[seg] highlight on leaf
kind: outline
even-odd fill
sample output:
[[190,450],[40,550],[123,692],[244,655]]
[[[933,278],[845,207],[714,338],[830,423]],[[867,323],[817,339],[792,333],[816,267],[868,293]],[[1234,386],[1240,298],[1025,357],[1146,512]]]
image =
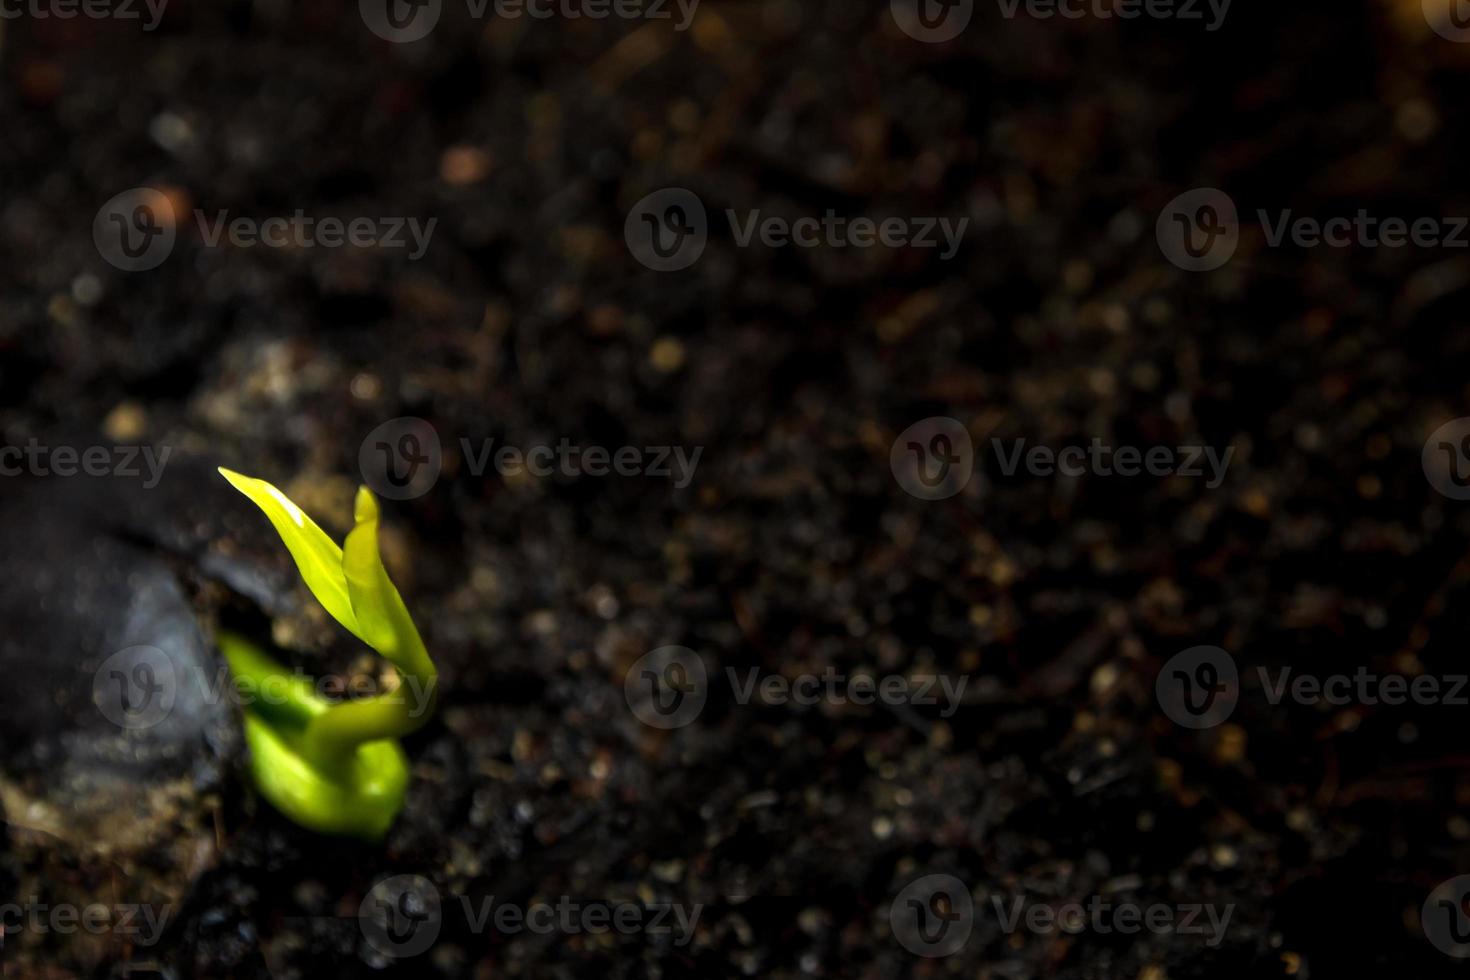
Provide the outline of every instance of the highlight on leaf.
[[[379,507],[367,487],[359,488],[354,507],[354,525],[341,548],[278,487],[221,467],[219,473],[264,512],[290,553],[308,589],[337,622],[391,663],[400,675],[400,689],[366,699],[335,703],[321,698],[307,679],[292,674],[266,651],[242,636],[227,632],[220,635],[219,646],[240,686],[281,693],[246,706],[244,721],[251,773],[263,796],[290,819],[312,830],[378,840],[386,834],[404,803],[409,777],[407,757],[396,739],[420,728],[431,717],[437,693],[437,672],[406,607],[382,563],[378,542]],[[413,704],[401,691],[405,684],[426,698]]]

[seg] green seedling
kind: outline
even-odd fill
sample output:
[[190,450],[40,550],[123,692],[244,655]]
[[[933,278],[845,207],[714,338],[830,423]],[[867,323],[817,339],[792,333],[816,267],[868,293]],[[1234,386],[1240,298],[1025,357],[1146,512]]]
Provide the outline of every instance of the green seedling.
[[397,739],[418,729],[431,717],[437,694],[437,671],[401,598],[383,566],[378,547],[378,507],[367,487],[359,487],[355,503],[355,525],[340,548],[294,503],[272,484],[220,468],[221,475],[265,513],[285,544],[309,590],[336,621],[387,660],[428,699],[425,703],[410,703],[401,690],[343,703],[321,699],[310,680],[292,673],[253,642],[233,633],[221,633],[218,643],[240,688],[270,693],[245,707],[244,724],[251,773],[263,796],[290,819],[311,830],[377,841],[384,837],[402,807],[409,779],[408,759]]

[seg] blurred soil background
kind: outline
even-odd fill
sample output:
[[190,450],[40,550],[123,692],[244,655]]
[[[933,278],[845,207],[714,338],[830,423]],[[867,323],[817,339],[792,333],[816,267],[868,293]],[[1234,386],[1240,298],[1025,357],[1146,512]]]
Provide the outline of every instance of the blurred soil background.
[[[1434,35],[1413,2],[1236,4],[1219,32],[1184,22],[1003,19],[992,4],[951,44],[916,43],[878,2],[704,2],[686,33],[665,22],[472,20],[453,2],[428,41],[392,46],[366,30],[353,3],[171,2],[157,31],[104,21],[6,21],[0,65],[0,423],[6,445],[60,430],[161,446],[275,480],[336,535],[346,529],[363,437],[389,418],[422,417],[443,440],[444,475],[424,497],[385,504],[385,551],[446,683],[438,720],[407,741],[415,776],[406,811],[382,847],[325,840],[292,825],[255,798],[228,738],[179,806],[195,811],[208,856],[156,863],[182,897],[161,944],[84,961],[56,946],[54,975],[127,976],[127,959],[174,977],[1014,977],[1123,978],[1443,976],[1456,966],[1420,934],[1419,905],[1438,882],[1470,869],[1465,709],[1269,705],[1254,669],[1462,673],[1470,591],[1466,507],[1436,494],[1419,468],[1424,437],[1467,409],[1469,255],[1448,249],[1270,249],[1253,223],[1225,269],[1192,276],[1167,263],[1153,236],[1160,207],[1193,186],[1221,187],[1242,209],[1414,217],[1470,214],[1464,179],[1469,49]],[[453,916],[424,956],[393,962],[367,945],[354,915],[375,880],[420,874],[446,895],[703,904],[692,942],[645,935],[476,935]],[[159,269],[120,273],[92,245],[92,218],[115,193],[152,185],[187,212],[437,217],[424,258],[371,250],[206,247],[191,220]],[[1126,901],[1234,903],[1226,937],[1005,934],[989,910],[995,894],[1053,903],[1101,893]],[[739,705],[723,671],[822,672],[948,673],[972,678],[960,710]],[[719,214],[968,216],[971,228],[953,261],[921,249],[737,248]],[[1045,443],[1235,446],[1227,480],[1005,477],[990,438]],[[695,479],[474,476],[458,445],[702,446]],[[1153,699],[1159,666],[1196,643],[1224,646],[1240,663],[1245,691],[1228,725],[1195,733],[1171,724]],[[709,703],[695,724],[665,734],[642,725],[624,703],[623,674],[645,652],[671,643],[696,649],[712,667]],[[666,185],[694,189],[713,217],[709,249],[690,270],[657,274],[632,259],[621,233],[630,206]],[[893,939],[887,905],[910,880],[935,871],[961,877],[976,896],[975,931],[955,956],[922,961]],[[977,444],[977,473],[961,495],[932,503],[905,494],[888,468],[896,435],[929,415],[961,419]],[[358,653],[323,621],[216,593],[173,558],[203,624],[252,614],[312,671],[351,673]],[[135,533],[162,540],[183,512],[163,500],[219,499],[209,466],[178,466]],[[12,831],[0,867],[12,892],[80,866]],[[263,525],[244,515],[209,546],[259,551],[280,589],[307,605]],[[50,659],[75,655],[50,635],[20,637]],[[21,756],[26,733],[9,726],[5,755]],[[45,697],[11,685],[3,700]]]

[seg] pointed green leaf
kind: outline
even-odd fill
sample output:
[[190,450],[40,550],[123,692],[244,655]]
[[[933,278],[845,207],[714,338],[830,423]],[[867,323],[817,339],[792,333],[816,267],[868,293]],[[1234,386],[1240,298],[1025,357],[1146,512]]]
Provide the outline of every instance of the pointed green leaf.
[[356,525],[345,542],[343,567],[351,603],[364,640],[401,670],[423,676],[432,675],[433,669],[407,608],[382,563],[378,539],[378,508],[370,490],[360,487],[355,504]]
[[359,630],[342,565],[343,552],[318,525],[281,491],[266,481],[245,476],[222,467],[218,470],[232,485],[260,508],[270,520],[290,552],[308,588],[333,618],[366,642],[372,643]]
[[365,642],[390,660],[394,660],[398,646],[388,608],[391,603],[403,604],[382,565],[378,542],[378,516],[376,504],[364,487],[359,492],[355,506],[356,524],[344,543],[343,568],[350,600]]

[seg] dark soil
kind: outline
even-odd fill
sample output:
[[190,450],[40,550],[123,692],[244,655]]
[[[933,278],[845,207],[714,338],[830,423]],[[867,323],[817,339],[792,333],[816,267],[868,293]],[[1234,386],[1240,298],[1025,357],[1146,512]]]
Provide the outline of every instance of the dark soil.
[[[346,529],[364,436],[400,415],[427,420],[444,444],[443,477],[421,498],[385,502],[385,553],[444,677],[440,716],[406,742],[415,774],[406,810],[381,846],[323,839],[278,816],[249,786],[233,720],[213,717],[127,781],[142,795],[183,775],[190,789],[168,824],[189,855],[153,853],[156,836],[112,853],[119,875],[174,897],[173,920],[156,946],[6,945],[14,976],[326,977],[917,976],[1116,978],[1446,976],[1459,967],[1421,934],[1419,908],[1436,884],[1470,869],[1470,754],[1457,706],[1271,705],[1255,671],[1465,673],[1470,509],[1432,489],[1419,464],[1426,435],[1468,409],[1470,257],[1451,249],[1270,249],[1254,225],[1225,269],[1190,275],[1168,264],[1152,233],[1160,207],[1185,189],[1218,186],[1241,206],[1310,214],[1470,215],[1463,179],[1470,50],[1427,31],[1417,2],[1237,4],[1220,32],[1173,21],[1005,20],[988,4],[953,44],[915,43],[878,2],[705,2],[690,31],[619,21],[473,22],[453,3],[429,42],[391,46],[366,31],[354,5],[172,2],[156,33],[104,21],[5,21],[0,172],[0,441],[146,442],[178,453],[161,489],[120,520],[107,478],[53,494],[44,478],[0,480],[7,684],[0,687],[7,777],[66,810],[79,786],[59,784],[69,752],[100,766],[87,703],[57,700],[55,664],[94,670],[138,580],[118,569],[172,575],[207,641],[222,620],[258,631],[315,673],[350,673],[361,650],[314,612],[265,527],[220,495],[214,461],[278,482],[338,536]],[[208,247],[190,222],[159,269],[124,274],[98,256],[91,222],[112,195],[145,184],[206,212],[437,217],[423,260],[369,250]],[[740,213],[969,216],[971,230],[949,263],[922,249],[739,248],[718,215]],[[991,441],[1235,447],[1227,479],[1006,476]],[[1192,935],[1005,933],[991,900],[1084,901],[1233,905],[1218,946]],[[725,672],[823,673],[969,677],[960,708],[742,705]],[[461,900],[672,903],[703,908],[691,942],[660,934],[512,934],[473,928]],[[515,445],[703,447],[695,478],[476,476],[459,440]],[[666,185],[698,192],[713,217],[708,251],[690,270],[657,274],[630,257],[621,230],[633,202]],[[1154,699],[1155,675],[1175,653],[1203,643],[1227,648],[1241,667],[1241,702],[1226,725],[1194,732],[1171,723]],[[629,666],[665,644],[693,648],[711,668],[707,707],[693,725],[663,733],[638,722],[623,696]],[[920,501],[895,482],[888,453],[899,432],[931,415],[959,418],[976,444],[976,476],[950,500]],[[894,939],[888,906],[907,883],[930,872],[958,876],[975,898],[973,934],[954,956],[923,960]],[[423,956],[393,960],[374,950],[356,916],[375,881],[418,874],[443,897],[442,936]],[[39,838],[9,811],[0,885],[113,901],[77,840]],[[99,566],[122,579],[78,621],[67,572]]]

